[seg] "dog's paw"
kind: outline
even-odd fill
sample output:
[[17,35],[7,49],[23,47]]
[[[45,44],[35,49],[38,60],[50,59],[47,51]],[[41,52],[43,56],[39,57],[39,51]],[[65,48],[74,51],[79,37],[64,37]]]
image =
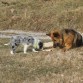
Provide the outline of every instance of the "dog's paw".
[[39,52],[34,49],[31,50],[34,52]]
[[63,47],[62,52],[65,52],[69,50],[69,48],[64,48]]

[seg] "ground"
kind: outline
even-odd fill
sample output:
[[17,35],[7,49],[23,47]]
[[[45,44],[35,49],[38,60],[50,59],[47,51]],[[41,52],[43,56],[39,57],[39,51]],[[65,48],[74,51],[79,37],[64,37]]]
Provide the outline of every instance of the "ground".
[[[15,55],[11,55],[9,51],[9,46],[4,46],[3,44],[8,42],[9,41],[8,38],[0,38],[0,83],[83,83],[83,47],[76,48],[70,49],[70,50],[66,52],[62,52],[61,49],[57,48],[58,49],[53,49],[53,51],[49,52],[45,52],[41,51],[37,53],[29,52],[28,50],[27,54],[23,54],[22,47],[17,49],[17,53]],[[28,32],[30,31],[39,32],[43,32],[45,33],[53,29],[60,28],[72,28],[82,33],[83,33],[83,9],[83,1],[81,0],[0,0],[0,31],[5,30],[9,30],[9,32],[11,32],[10,30],[20,30],[14,32],[18,32],[21,30]],[[4,32],[0,32],[0,37],[4,37],[2,35],[2,33],[6,33]],[[9,33],[5,34],[8,35],[9,35]],[[12,34],[14,33],[13,31]]]
[[55,28],[73,28],[80,31],[83,31],[83,22],[82,24],[83,20],[83,1],[81,0],[0,0],[0,28],[1,30],[10,29],[15,29],[29,31],[29,30],[34,31],[45,31],[45,32]]
[[[36,53],[32,52],[28,50],[27,53],[28,54],[23,54],[23,49],[21,45],[17,50],[17,53],[13,55],[10,54],[10,47],[8,46],[4,46],[5,43],[9,42],[9,38],[2,38],[0,40],[0,45],[1,43],[0,48],[0,82],[3,83],[64,83],[62,82],[67,83],[82,83],[83,81],[83,47],[75,48],[69,50],[69,51],[64,52],[60,49],[58,48],[51,50],[53,51],[48,52],[44,51],[40,51]],[[6,37],[10,34],[4,33],[7,35],[4,37]],[[13,34],[15,33],[12,34],[14,35],[17,33]]]

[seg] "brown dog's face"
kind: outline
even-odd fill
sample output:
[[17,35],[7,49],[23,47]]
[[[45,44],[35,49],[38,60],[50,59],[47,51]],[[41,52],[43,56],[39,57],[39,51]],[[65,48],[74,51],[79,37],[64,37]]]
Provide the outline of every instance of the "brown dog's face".
[[62,47],[62,35],[60,31],[58,30],[54,31],[53,31],[47,34],[46,35],[50,36],[53,42],[53,47],[58,47],[56,46]]

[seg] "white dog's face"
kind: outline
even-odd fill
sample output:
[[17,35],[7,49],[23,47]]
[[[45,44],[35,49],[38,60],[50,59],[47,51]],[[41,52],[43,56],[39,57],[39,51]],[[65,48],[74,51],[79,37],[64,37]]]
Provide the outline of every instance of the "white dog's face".
[[40,40],[36,38],[34,39],[33,48],[36,50],[41,50],[43,47],[43,42]]

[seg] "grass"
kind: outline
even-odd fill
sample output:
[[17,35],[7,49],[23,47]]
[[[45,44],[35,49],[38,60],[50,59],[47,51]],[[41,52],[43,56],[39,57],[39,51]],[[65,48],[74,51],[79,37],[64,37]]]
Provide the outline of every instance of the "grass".
[[81,0],[1,0],[0,3],[0,27],[1,31],[3,28],[4,30],[7,29],[16,29],[25,30],[29,31],[27,30],[40,31],[45,31],[45,32],[55,28],[72,28],[77,29],[81,31],[83,30],[82,27],[83,25],[82,20],[83,22],[82,16],[83,18],[83,1]]
[[[49,83],[47,82],[52,83],[82,83],[83,81],[83,57],[82,50],[83,52],[82,48],[83,49],[82,47],[78,48],[72,49],[64,53],[65,52],[61,52],[61,50],[55,49],[51,52],[43,52],[41,51],[37,53],[29,52],[28,50],[27,54],[23,54],[23,52],[22,51],[18,53],[19,49],[18,49],[16,54],[15,55],[11,55],[9,51],[10,50],[9,47],[6,46],[6,47],[2,45],[2,47],[0,47],[0,82],[3,83],[38,83],[36,82],[41,83]],[[6,43],[7,39],[0,39],[0,41],[3,41],[3,43]],[[21,48],[20,50],[22,50]]]
[[[83,83],[83,47],[77,48],[72,49],[64,53],[59,49],[55,49],[51,52],[43,52],[41,51],[37,53],[29,52],[26,53],[28,54],[23,54],[22,49],[23,48],[19,48],[18,47],[17,52],[15,55],[11,55],[9,46],[4,46],[3,44],[8,42],[10,40],[6,39],[0,39],[0,83]],[[0,30],[4,30],[11,29],[29,31],[42,31],[47,32],[55,28],[73,28],[82,32],[83,30],[82,25],[83,27],[83,1],[81,0],[0,0]]]

